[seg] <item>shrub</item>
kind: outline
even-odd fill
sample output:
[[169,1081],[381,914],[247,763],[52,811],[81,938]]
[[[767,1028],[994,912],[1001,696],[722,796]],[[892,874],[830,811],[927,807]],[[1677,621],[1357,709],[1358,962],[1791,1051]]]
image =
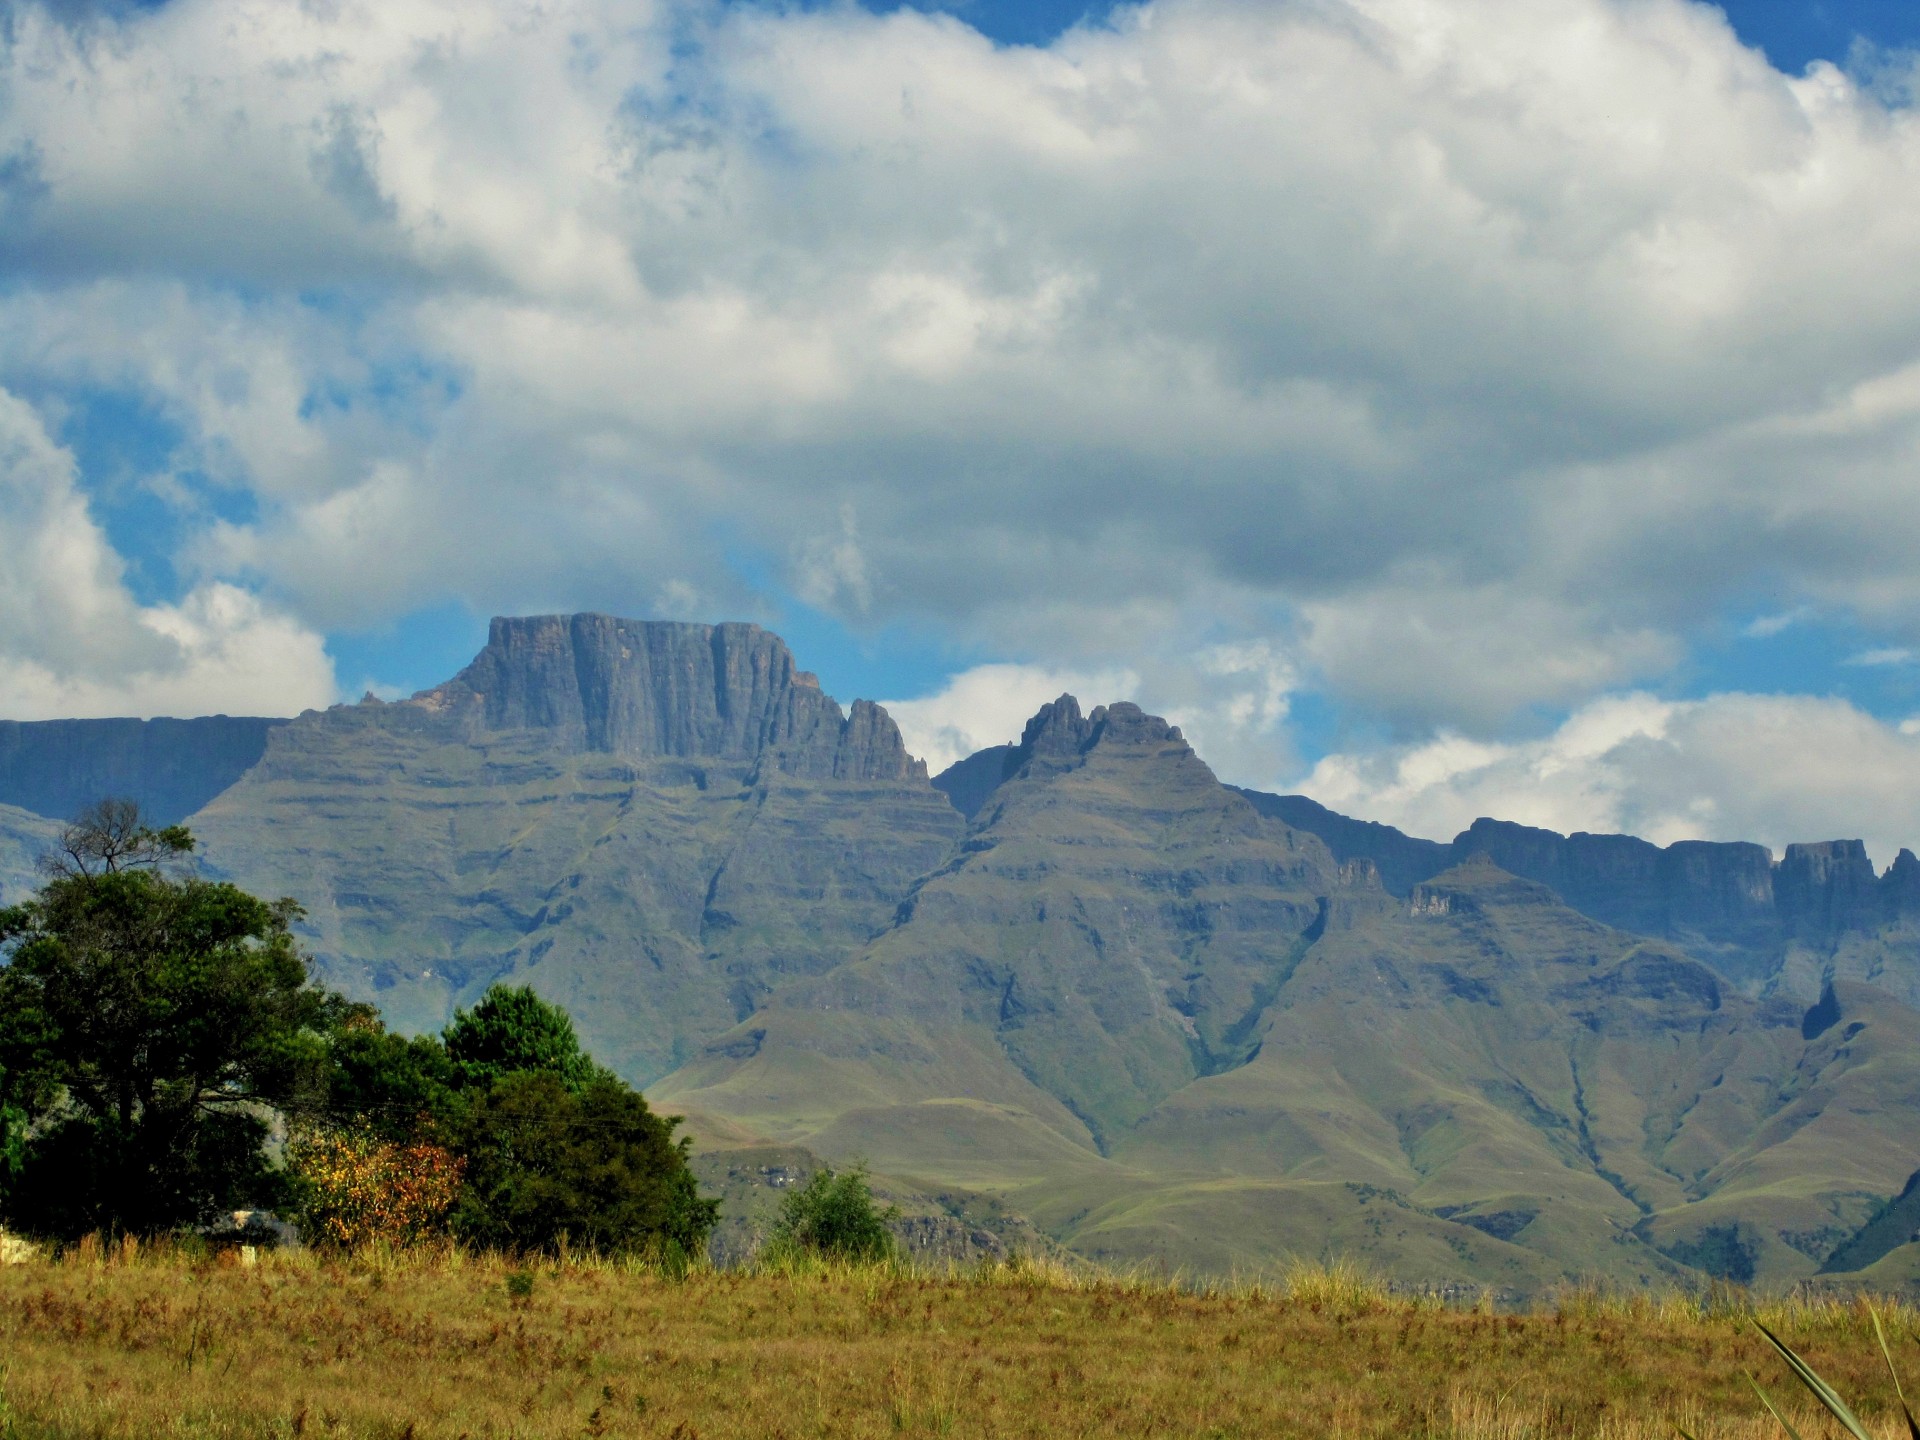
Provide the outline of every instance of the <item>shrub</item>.
[[351,1248],[373,1242],[408,1245],[442,1232],[460,1194],[464,1163],[445,1148],[424,1141],[402,1142],[385,1139],[367,1128],[313,1132],[297,1136],[288,1146],[288,1162],[299,1187],[303,1233],[311,1243]]
[[888,1224],[899,1217],[897,1207],[877,1208],[864,1166],[837,1173],[828,1166],[815,1173],[804,1186],[788,1193],[770,1236],[769,1252],[774,1258],[794,1253],[844,1260],[877,1261],[893,1257],[896,1246]]

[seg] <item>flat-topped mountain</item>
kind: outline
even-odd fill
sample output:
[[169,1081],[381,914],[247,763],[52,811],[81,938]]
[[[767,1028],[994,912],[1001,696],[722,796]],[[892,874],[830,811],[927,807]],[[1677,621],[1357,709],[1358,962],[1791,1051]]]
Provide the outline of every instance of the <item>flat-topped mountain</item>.
[[157,823],[172,824],[199,810],[258,762],[264,752],[268,734],[281,720],[219,716],[192,719],[0,721],[0,804],[63,821],[105,795],[133,799]]
[[311,947],[330,981],[379,1003],[400,1025],[431,1029],[498,980],[524,976],[573,1009],[592,1049],[641,1083],[658,1077],[751,1010],[782,980],[828,969],[881,926],[916,878],[944,856],[963,824],[905,749],[893,720],[869,701],[843,712],[772,634],[752,625],[705,626],[582,616],[493,621],[488,646],[456,679],[397,704],[372,701],[307,714],[274,730],[258,764],[193,819],[210,862],[253,889],[295,893],[308,908]]
[[566,752],[757,761],[768,756],[783,773],[810,778],[865,779],[925,778],[925,765],[907,754],[897,728],[877,705],[856,700],[849,715],[821,691],[816,677],[798,669],[783,640],[755,625],[630,621],[597,614],[494,619],[486,649],[454,679],[405,703],[466,726],[469,735],[535,730]]
[[31,881],[31,856],[94,785],[156,796],[181,776],[208,866],[254,890],[299,898],[318,971],[406,1028],[434,1028],[498,979],[528,983],[569,1006],[589,1047],[711,1135],[872,1162],[922,1196],[991,1197],[1088,1256],[1223,1269],[1352,1249],[1410,1279],[1538,1287],[1576,1276],[1791,1279],[1877,1245],[1851,1239],[1920,1166],[1917,952],[1902,948],[1920,872],[1910,855],[1877,877],[1856,845],[1795,846],[1777,865],[1760,846],[1669,846],[1480,823],[1447,847],[1221,783],[1176,728],[1128,703],[1085,709],[1070,695],[1042,707],[1019,738],[929,779],[882,707],[833,701],[769,631],[578,615],[495,620],[486,647],[458,677],[404,701],[340,706],[281,722],[146,722],[132,743],[126,721],[15,727],[56,770],[0,766],[0,900]]

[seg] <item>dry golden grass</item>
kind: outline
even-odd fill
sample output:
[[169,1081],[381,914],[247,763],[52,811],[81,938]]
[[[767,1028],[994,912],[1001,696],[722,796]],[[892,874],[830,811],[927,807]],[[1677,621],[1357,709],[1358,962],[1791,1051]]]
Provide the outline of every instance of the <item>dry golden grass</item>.
[[[1703,1440],[1775,1437],[1740,1373],[1751,1369],[1802,1416],[1808,1440],[1822,1433],[1733,1297],[1618,1297],[1579,1291],[1536,1313],[1507,1315],[1394,1296],[1350,1267],[1304,1267],[1277,1284],[1195,1288],[1025,1264],[945,1276],[884,1267],[697,1273],[677,1281],[635,1264],[545,1263],[512,1286],[513,1262],[452,1252],[363,1254],[351,1260],[267,1253],[255,1267],[183,1252],[85,1249],[62,1260],[0,1267],[0,1440],[75,1440],[79,1437],[660,1437],[1063,1436],[1610,1437],[1672,1437],[1675,1419]],[[1892,1396],[1863,1305],[1809,1297],[1767,1305],[1761,1313],[1889,1436]],[[1914,1310],[1885,1309],[1896,1358],[1920,1360]]]

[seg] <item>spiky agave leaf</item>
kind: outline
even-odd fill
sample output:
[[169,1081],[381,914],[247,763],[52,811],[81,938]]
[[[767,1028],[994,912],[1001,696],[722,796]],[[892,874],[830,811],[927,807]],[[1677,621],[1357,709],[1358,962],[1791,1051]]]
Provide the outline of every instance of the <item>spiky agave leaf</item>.
[[1893,1363],[1878,1310],[1869,1304],[1868,1310],[1874,1326],[1875,1334],[1894,1385],[1909,1432],[1910,1440],[1920,1440],[1920,1423],[1916,1422],[1914,1415],[1905,1399],[1903,1386]]
[[[1859,1419],[1834,1390],[1794,1351],[1755,1317],[1753,1323],[1782,1356],[1794,1374],[1812,1393],[1825,1409],[1857,1440],[1875,1440]],[[1775,1417],[1792,1435],[1792,1431],[1761,1391],[1761,1397]]]
[[1746,1377],[1763,1405],[1792,1440],[1802,1440],[1801,1436],[1773,1404],[1770,1398],[1749,1372]]

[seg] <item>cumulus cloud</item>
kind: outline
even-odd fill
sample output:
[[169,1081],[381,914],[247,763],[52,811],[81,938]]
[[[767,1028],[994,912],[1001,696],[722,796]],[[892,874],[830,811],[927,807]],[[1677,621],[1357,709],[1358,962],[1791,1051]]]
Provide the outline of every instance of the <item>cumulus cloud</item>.
[[1140,680],[1129,671],[1063,672],[1030,665],[988,664],[957,673],[933,694],[919,698],[882,702],[900,727],[909,752],[925,760],[932,775],[978,750],[1018,740],[1028,719],[1043,705],[1066,692],[1083,698],[1083,708],[1133,698]]
[[1698,701],[1674,702],[1636,693],[1604,698],[1581,708],[1548,736],[1521,743],[1485,743],[1448,733],[1390,750],[1325,756],[1298,788],[1336,810],[1396,825],[1410,833],[1448,840],[1483,815],[1559,830],[1638,834],[1662,844],[1681,839],[1756,840],[1780,852],[1787,842],[1864,837],[1871,855],[1884,867],[1902,847],[1920,848],[1920,726],[1886,724],[1837,699],[1728,693]]
[[98,529],[76,484],[73,456],[52,442],[36,413],[16,397],[0,390],[0,604],[0,714],[12,719],[201,713],[284,714],[333,699],[332,671],[320,638],[243,590],[217,581],[199,585],[176,604],[138,606],[124,585],[120,561]]
[[[278,613],[205,609],[267,592],[305,627],[369,626],[453,597],[480,609],[755,614],[755,566],[855,627],[906,618],[1011,661],[896,708],[930,759],[1010,736],[1056,678],[1091,701],[1129,693],[1180,720],[1225,774],[1263,784],[1286,769],[1291,697],[1311,687],[1402,735],[1443,737],[1327,774],[1513,754],[1512,717],[1552,705],[1599,722],[1614,695],[1672,671],[1698,629],[1766,598],[1756,637],[1836,609],[1865,619],[1880,650],[1920,648],[1920,266],[1920,113],[1830,65],[1780,75],[1709,6],[1681,0],[1157,0],[1039,47],[997,47],[951,16],[648,0],[177,1],[92,12],[15,0],[0,45],[0,383],[37,398],[103,384],[141,396],[181,429],[181,464],[252,502],[191,523],[183,554],[207,635],[262,633]],[[201,645],[138,619],[117,622],[129,667]],[[1558,815],[1616,804],[1543,775]],[[1669,716],[1670,750],[1707,744]]]

